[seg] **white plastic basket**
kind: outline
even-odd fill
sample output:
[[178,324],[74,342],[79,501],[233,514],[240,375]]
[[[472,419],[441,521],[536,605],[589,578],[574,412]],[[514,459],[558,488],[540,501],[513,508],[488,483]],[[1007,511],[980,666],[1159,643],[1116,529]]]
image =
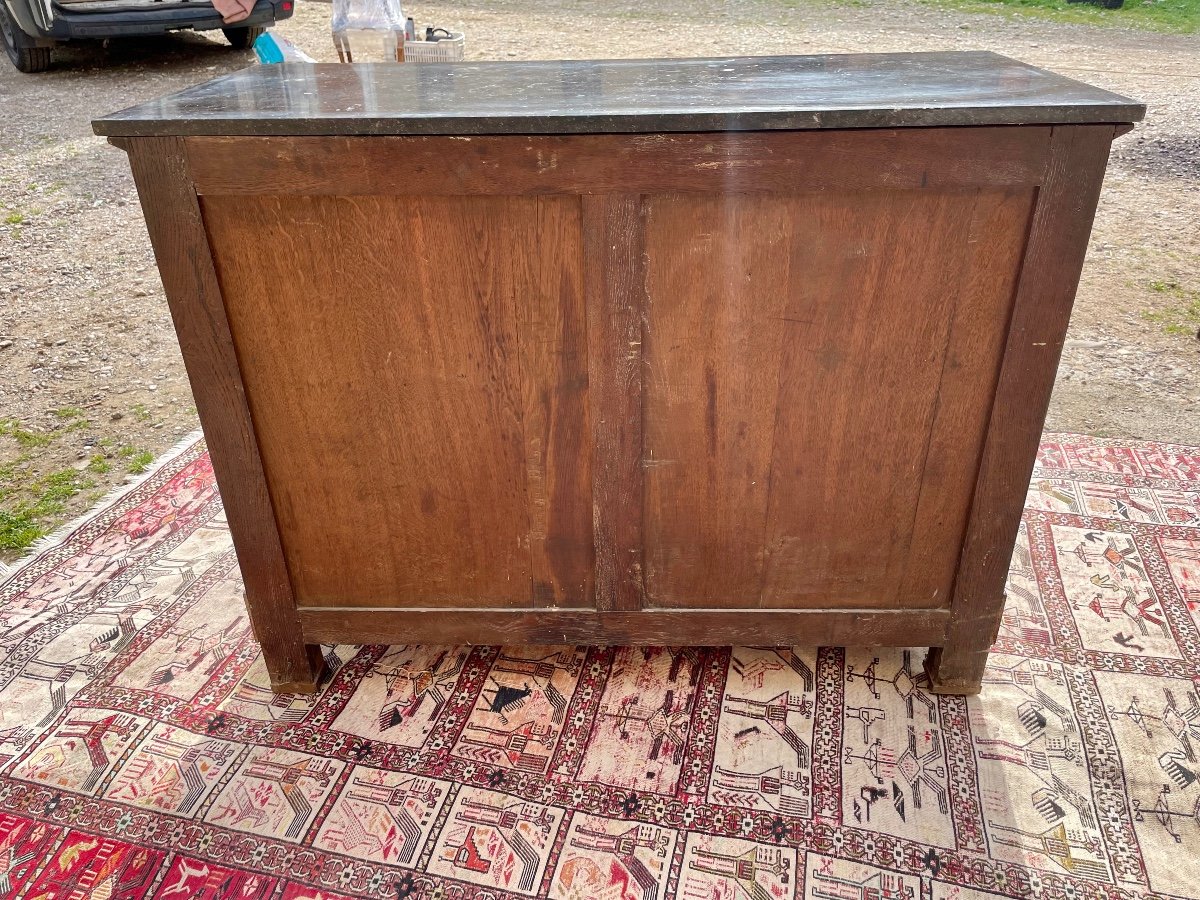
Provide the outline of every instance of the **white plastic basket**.
[[423,41],[405,40],[404,45],[404,62],[434,63],[455,62],[464,60],[465,44],[465,33],[450,31],[451,37],[445,37],[438,41]]

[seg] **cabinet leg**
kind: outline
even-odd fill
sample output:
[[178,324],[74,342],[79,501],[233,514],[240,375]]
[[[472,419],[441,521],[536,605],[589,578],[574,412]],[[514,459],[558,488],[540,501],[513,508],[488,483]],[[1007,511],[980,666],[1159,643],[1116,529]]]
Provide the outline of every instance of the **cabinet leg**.
[[979,693],[988,657],[988,650],[960,650],[953,647],[936,647],[930,649],[925,661],[924,667],[930,683],[929,691],[936,694],[971,695]]
[[270,679],[272,691],[276,693],[293,693],[310,694],[316,692],[324,667],[324,659],[319,645],[304,644],[297,642],[261,642],[263,656]]

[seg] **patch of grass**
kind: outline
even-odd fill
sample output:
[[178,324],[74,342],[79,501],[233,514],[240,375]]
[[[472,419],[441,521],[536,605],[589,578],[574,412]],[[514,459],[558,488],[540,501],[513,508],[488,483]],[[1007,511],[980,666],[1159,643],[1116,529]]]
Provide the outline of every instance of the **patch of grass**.
[[56,435],[52,432],[35,432],[21,426],[17,420],[9,419],[0,419],[0,436],[12,437],[24,449],[48,446]]
[[34,492],[40,492],[34,508],[45,507],[48,513],[61,511],[61,502],[69,499],[82,490],[94,487],[96,482],[84,477],[82,473],[73,469],[66,469],[44,476],[34,483]]
[[0,502],[18,494],[28,476],[27,465],[31,457],[29,453],[22,453],[13,461],[0,465]]
[[146,450],[135,451],[135,452],[128,457],[126,470],[129,474],[136,475],[145,472],[153,461],[153,454]]
[[0,550],[20,553],[24,551],[36,541],[48,533],[46,529],[35,521],[30,510],[25,507],[19,507],[11,512],[0,510]]
[[138,403],[132,407],[132,412],[136,420],[140,422],[145,422],[151,420],[151,414],[144,404]]
[[26,453],[22,453],[13,461],[0,465],[0,486],[4,485],[13,479],[18,473],[18,469],[22,468],[31,458],[30,454]]
[[111,470],[111,465],[107,460],[104,454],[94,454],[90,459],[87,468],[88,471],[96,474],[105,474]]
[[96,482],[78,471],[67,469],[46,475],[33,482],[29,489],[30,499],[16,504],[8,510],[0,510],[0,550],[20,553],[27,549],[36,540],[48,533],[57,516],[64,512],[65,502],[80,492],[96,487]]
[[141,450],[129,445],[124,445],[117,452],[117,456],[126,461],[126,471],[130,474],[140,474],[146,470],[153,461],[153,454],[147,450]]
[[20,211],[12,211],[4,219],[5,224],[12,226],[18,226],[24,224],[25,220],[25,216]]
[[1027,16],[1063,22],[1118,26],[1177,33],[1193,33],[1200,30],[1200,0],[1127,0],[1121,9],[1106,9],[1087,3],[1069,3],[1065,0],[919,0],[927,5],[973,13],[988,13],[1012,16]]
[[89,420],[85,417],[86,413],[82,408],[68,406],[54,410],[53,414],[60,419],[68,423],[63,431],[68,432],[73,432],[86,428],[90,424]]
[[1176,281],[1150,281],[1148,287],[1153,291],[1171,298],[1170,306],[1160,310],[1144,311],[1141,316],[1147,321],[1159,324],[1166,334],[1186,337],[1200,336],[1200,290],[1186,289]]

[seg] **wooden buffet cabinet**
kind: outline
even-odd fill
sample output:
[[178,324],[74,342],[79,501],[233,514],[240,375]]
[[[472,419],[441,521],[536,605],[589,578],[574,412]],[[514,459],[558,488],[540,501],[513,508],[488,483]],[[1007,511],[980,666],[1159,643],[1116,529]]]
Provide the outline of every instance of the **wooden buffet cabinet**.
[[937,53],[707,60],[490,63],[449,66],[260,66],[97,121],[95,129],[128,152],[241,565],[251,619],[276,691],[311,691],[320,675],[319,642],[426,643],[840,644],[933,647],[926,666],[935,691],[976,692],[1001,617],[1007,569],[1111,143],[1145,112],[1136,102],[989,53]]

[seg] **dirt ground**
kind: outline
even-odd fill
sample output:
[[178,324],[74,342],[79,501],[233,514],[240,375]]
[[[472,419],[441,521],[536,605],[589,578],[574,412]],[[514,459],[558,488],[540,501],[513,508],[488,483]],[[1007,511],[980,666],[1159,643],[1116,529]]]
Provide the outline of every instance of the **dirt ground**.
[[[465,30],[470,59],[633,57],[961,49],[991,49],[1140,99],[1150,106],[1145,124],[1116,143],[1048,421],[1049,429],[1200,444],[1200,112],[1200,35],[1177,36],[952,12],[897,0],[859,0],[853,4],[756,0],[647,2],[492,0],[486,2],[405,5],[420,27],[431,23]],[[58,52],[52,73],[24,77],[0,60],[0,534],[19,545],[23,521],[28,536],[74,516],[198,425],[125,156],[90,133],[90,118],[251,64],[253,57],[230,50],[217,33],[79,46]],[[319,60],[333,60],[326,4],[304,1],[278,30]],[[20,555],[0,538],[0,563]]]

